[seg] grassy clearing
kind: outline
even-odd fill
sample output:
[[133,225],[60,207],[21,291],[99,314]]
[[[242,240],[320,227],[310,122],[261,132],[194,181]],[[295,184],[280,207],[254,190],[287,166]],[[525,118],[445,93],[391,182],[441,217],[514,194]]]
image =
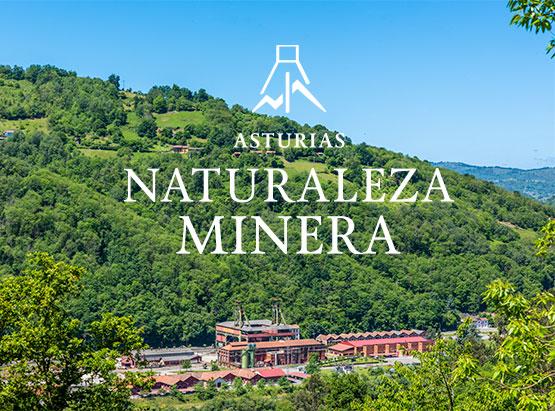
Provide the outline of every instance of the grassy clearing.
[[516,229],[515,229],[521,238],[522,239],[527,242],[535,244],[535,243],[538,238],[538,233],[530,229],[526,229],[518,228]]
[[[172,128],[181,128],[188,124],[198,124],[204,122],[203,113],[195,111],[196,112],[173,112],[161,114],[153,114],[158,127],[163,128],[171,127]],[[124,139],[129,142],[136,141],[142,139],[138,135],[136,130],[142,119],[134,112],[132,111],[127,113],[127,124],[121,128]]]
[[[147,410],[151,411],[156,410],[179,410],[202,409],[214,409],[212,403],[198,399],[197,393],[181,395],[180,399],[170,395],[155,397],[137,399],[133,400],[133,404],[137,410]],[[243,396],[238,397],[233,391],[220,390],[215,398],[221,398],[233,399],[240,404],[248,398],[251,401],[276,400],[276,405],[277,409],[286,410],[292,409],[291,404],[287,399],[288,394],[281,392],[278,387],[268,386],[261,392],[255,387],[247,386],[248,393]],[[225,409],[237,409],[237,407],[233,407]],[[207,403],[212,406],[206,407]]]
[[137,114],[133,111],[127,113],[127,123],[126,127],[129,127],[134,128],[138,126],[141,120]]
[[164,128],[166,127],[177,128],[183,127],[188,124],[199,124],[203,122],[204,118],[203,114],[199,111],[184,111],[180,112],[172,112],[160,114],[155,114],[154,116],[159,127]]
[[85,156],[89,157],[93,157],[105,159],[112,158],[116,157],[117,153],[116,151],[112,150],[108,150],[92,149],[85,148],[80,150]]
[[285,167],[286,169],[290,168],[302,172],[309,172],[312,167],[319,173],[323,173],[327,172],[326,169],[326,165],[322,163],[311,162],[306,160],[297,160],[293,162],[288,162],[284,159]]
[[297,160],[293,162],[289,162],[283,159],[285,169],[290,177],[301,174],[305,177],[309,173],[311,168],[315,169],[321,181],[331,181],[333,182],[337,180],[336,176],[327,172],[326,165],[322,163],[318,163],[305,160]]
[[12,120],[0,119],[0,132],[7,130],[16,130],[23,131],[29,133],[38,132],[36,131],[46,132],[48,128],[47,122],[47,118],[42,118],[38,119]]
[[528,229],[524,229],[516,225],[509,222],[499,221],[498,222],[498,223],[507,227],[517,232],[521,239],[530,243],[535,243],[538,237],[538,235],[534,230]]

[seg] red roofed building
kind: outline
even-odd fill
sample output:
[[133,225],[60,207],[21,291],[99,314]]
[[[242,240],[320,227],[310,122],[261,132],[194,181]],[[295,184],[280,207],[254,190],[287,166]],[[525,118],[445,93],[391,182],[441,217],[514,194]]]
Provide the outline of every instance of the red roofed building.
[[403,329],[401,330],[382,331],[360,332],[336,334],[320,334],[315,339],[327,345],[339,343],[344,341],[367,340],[377,338],[392,338],[416,336],[423,336],[425,331],[413,329],[409,330]]
[[233,382],[237,378],[241,379],[244,383],[256,384],[263,377],[251,370],[235,369],[237,370],[210,371],[202,372],[188,372],[183,374],[167,375],[156,375],[152,377],[154,384],[152,388],[152,393],[157,394],[163,391],[168,392],[172,387],[184,392],[190,392],[189,388],[193,387],[197,384],[205,384],[210,381],[213,381],[217,387]]
[[265,369],[259,369],[255,372],[259,375],[264,379],[268,381],[275,380],[277,380],[281,378],[286,376],[286,374],[284,370],[280,368],[267,368]]
[[[163,395],[167,393],[172,389],[176,389],[183,393],[191,393],[195,391],[195,384],[206,385],[210,380],[218,388],[229,385],[236,379],[240,379],[245,384],[255,384],[262,379],[269,383],[276,383],[282,378],[287,378],[294,383],[298,383],[310,376],[300,372],[287,372],[280,368],[264,368],[255,370],[249,369],[238,369],[217,371],[195,372],[189,372],[181,374],[163,375],[156,375],[151,377],[153,384],[148,395]],[[138,395],[145,394],[139,386],[132,387],[133,394]]]
[[178,389],[183,389],[191,387],[198,383],[200,380],[194,376],[190,374],[183,375],[158,375],[153,377],[154,381],[153,390],[157,390],[164,389],[168,390],[174,387]]
[[379,338],[366,340],[348,341],[344,341],[328,348],[328,354],[331,356],[354,356],[358,355],[365,356],[398,356],[401,352],[416,351],[422,352],[428,350],[435,341],[419,336],[413,336],[411,337],[387,338]]
[[290,378],[288,379],[292,379],[296,381],[302,381],[308,378],[309,378],[310,375],[306,373],[300,372],[290,372],[286,375]]

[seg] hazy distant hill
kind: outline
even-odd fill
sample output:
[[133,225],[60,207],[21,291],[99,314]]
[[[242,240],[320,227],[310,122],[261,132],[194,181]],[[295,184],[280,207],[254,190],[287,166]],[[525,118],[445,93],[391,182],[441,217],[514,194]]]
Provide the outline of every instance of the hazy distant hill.
[[472,175],[480,179],[492,182],[511,191],[517,191],[537,199],[551,204],[555,204],[555,167],[548,167],[536,169],[526,170],[514,168],[475,166],[457,162],[441,162],[433,164],[456,171],[462,174],[467,174]]

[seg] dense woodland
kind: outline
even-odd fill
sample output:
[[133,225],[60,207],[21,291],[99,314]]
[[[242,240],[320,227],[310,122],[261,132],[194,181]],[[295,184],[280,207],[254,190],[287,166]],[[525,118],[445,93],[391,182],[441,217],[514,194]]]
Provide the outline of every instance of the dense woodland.
[[[456,328],[460,312],[475,313],[489,309],[481,295],[494,278],[506,278],[527,296],[554,287],[555,261],[552,255],[542,259],[535,256],[534,242],[542,225],[555,216],[555,209],[482,181],[447,170],[441,170],[454,203],[411,204],[265,203],[260,199],[247,204],[229,202],[225,178],[215,179],[211,204],[152,203],[145,200],[132,204],[124,203],[127,186],[125,167],[144,171],[155,166],[166,177],[178,166],[185,175],[192,167],[242,168],[283,167],[289,172],[291,191],[300,192],[310,167],[317,169],[326,191],[334,192],[332,168],[348,168],[349,189],[362,188],[362,167],[417,167],[418,174],[410,187],[425,192],[434,168],[429,163],[376,147],[353,144],[318,155],[314,149],[284,150],[268,157],[246,152],[238,157],[231,156],[237,132],[324,132],[326,127],[302,125],[283,117],[259,116],[238,105],[231,107],[203,90],[193,91],[178,86],[154,87],[147,93],[121,90],[117,75],[105,80],[78,77],[75,73],[47,66],[16,67],[2,66],[0,70],[0,129],[16,129],[16,135],[0,143],[0,273],[17,275],[24,267],[28,251],[46,251],[54,257],[85,268],[82,293],[71,302],[71,310],[86,325],[98,320],[102,312],[130,315],[145,329],[145,341],[152,346],[212,343],[214,322],[231,318],[235,300],[242,300],[250,318],[270,315],[272,297],[281,299],[286,321],[300,323],[303,336],[310,337],[322,333],[415,327],[431,330]],[[383,213],[402,256],[352,256],[285,256],[265,239],[265,255],[242,256],[178,255],[182,231],[180,215],[187,215],[206,231],[214,215],[261,215],[279,232],[276,215],[349,215],[358,225],[355,241],[368,236],[378,216]],[[169,144],[190,144],[204,150],[186,156],[169,152]],[[384,192],[392,192],[396,181],[386,180]],[[232,244],[234,237],[227,227],[223,237]],[[323,225],[319,236],[327,239],[330,230]],[[200,176],[191,183],[198,190],[201,186]],[[292,232],[293,242],[299,234]]]

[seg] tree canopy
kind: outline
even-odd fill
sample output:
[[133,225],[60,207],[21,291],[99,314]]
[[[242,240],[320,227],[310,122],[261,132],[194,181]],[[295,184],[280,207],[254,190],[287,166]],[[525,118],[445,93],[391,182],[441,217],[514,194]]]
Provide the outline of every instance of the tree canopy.
[[114,373],[117,358],[122,355],[131,356],[144,347],[140,329],[135,328],[131,318],[105,313],[86,327],[68,311],[67,303],[78,295],[82,285],[79,281],[84,273],[83,269],[55,260],[45,253],[37,253],[30,256],[27,267],[21,275],[4,277],[0,281],[0,357],[2,361],[2,378],[0,382],[0,407],[4,410],[57,410],[68,409],[91,410],[106,409],[121,410],[130,408],[128,380]]

